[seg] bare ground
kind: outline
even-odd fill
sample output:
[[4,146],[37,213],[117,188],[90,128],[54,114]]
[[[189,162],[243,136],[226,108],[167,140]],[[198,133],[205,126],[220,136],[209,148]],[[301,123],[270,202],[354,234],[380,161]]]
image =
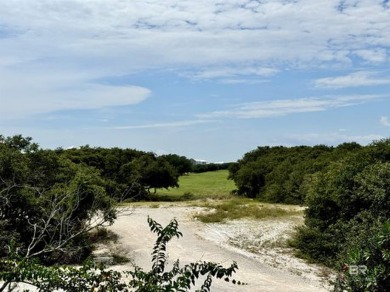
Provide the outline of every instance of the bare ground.
[[329,291],[327,280],[333,275],[330,271],[315,265],[310,265],[292,255],[292,250],[286,247],[285,242],[291,235],[295,226],[302,224],[302,216],[293,216],[274,219],[252,220],[236,220],[221,224],[204,224],[196,220],[196,215],[206,210],[198,207],[164,205],[157,208],[145,207],[138,207],[133,210],[130,215],[121,216],[110,229],[120,236],[117,243],[109,247],[110,252],[124,254],[131,258],[131,263],[115,266],[116,270],[125,270],[132,269],[134,264],[148,270],[151,268],[151,258],[150,254],[156,237],[149,230],[147,223],[148,215],[164,226],[174,217],[179,221],[179,229],[183,234],[183,238],[173,240],[168,244],[169,258],[173,261],[179,259],[182,264],[201,260],[217,262],[227,266],[234,261],[238,262],[239,270],[235,275],[235,279],[248,283],[242,287],[219,280],[213,282],[212,291],[324,291]]

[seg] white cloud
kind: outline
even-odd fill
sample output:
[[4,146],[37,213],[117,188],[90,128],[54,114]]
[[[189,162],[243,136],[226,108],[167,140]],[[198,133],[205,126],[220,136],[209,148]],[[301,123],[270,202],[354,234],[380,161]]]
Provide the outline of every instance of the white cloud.
[[245,79],[243,78],[237,79],[228,78],[226,79],[219,80],[219,83],[224,84],[250,84],[248,85],[255,84],[259,84],[266,83],[270,82],[270,80],[264,79]]
[[186,75],[194,79],[219,79],[226,80],[223,78],[230,78],[240,76],[256,76],[267,77],[277,74],[278,70],[272,68],[262,67],[256,68],[258,67],[245,67],[240,66],[236,67],[224,67],[212,68],[204,69],[200,71],[188,73]]
[[385,49],[379,48],[377,49],[368,49],[358,50],[354,52],[355,54],[365,60],[369,63],[382,63],[387,61],[388,59],[387,51]]
[[350,87],[369,86],[373,86],[390,84],[390,77],[386,78],[380,77],[378,73],[372,72],[362,71],[352,73],[348,75],[335,77],[320,78],[315,81],[315,87],[334,88],[334,89],[341,88]]
[[82,73],[62,72],[45,72],[33,74],[30,72],[16,72],[0,70],[0,77],[2,81],[0,84],[0,117],[3,119],[9,119],[25,117],[31,115],[63,110],[82,109],[93,109],[107,107],[129,105],[136,104],[146,99],[150,94],[150,90],[142,87],[129,85],[125,86],[115,86],[93,83],[88,79],[92,77]]
[[111,69],[122,70],[168,66],[198,66],[202,68],[211,64],[224,68],[226,64],[235,65],[244,63],[279,64],[312,64],[335,61],[340,62],[352,61],[352,56],[359,56],[366,61],[378,62],[386,59],[387,51],[378,47],[386,48],[390,46],[390,12],[377,1],[357,0],[356,5],[346,6],[343,12],[338,10],[339,0],[315,1],[304,0],[292,1],[278,0],[257,2],[232,0],[226,1],[208,0],[190,1],[168,0],[163,2],[149,1],[114,0],[108,1],[60,0],[56,1],[37,0],[33,1],[2,1],[0,16],[2,27],[13,32],[11,36],[1,39],[0,55],[7,57],[23,57],[40,58],[55,57],[59,58],[70,57],[92,66],[106,66]]
[[110,127],[110,129],[117,130],[122,130],[139,129],[160,128],[174,128],[185,127],[199,124],[212,123],[217,121],[215,120],[186,120],[184,121],[178,121],[163,123],[154,123],[150,124],[138,125],[120,126]]
[[385,126],[390,127],[390,121],[388,117],[382,116],[380,119],[380,123]]
[[312,112],[325,111],[333,108],[337,108],[356,105],[379,99],[382,96],[374,95],[353,95],[351,96],[347,96],[314,98],[287,99],[281,100],[275,100],[256,102],[247,103],[236,106],[229,110],[219,111],[199,115],[200,117],[227,118],[264,118],[276,116],[281,116],[290,114]]
[[[116,76],[127,75],[144,70],[165,69],[199,79],[218,79],[222,82],[238,83],[258,77],[270,77],[283,68],[322,65],[358,62],[378,64],[389,60],[390,35],[390,10],[377,1],[356,0],[356,5],[346,5],[341,11],[338,7],[340,0],[314,1],[306,0],[288,1],[282,0],[250,1],[228,0],[168,1],[96,0],[56,0],[12,1],[0,0],[0,80],[1,118],[73,108],[91,108],[139,103],[150,94],[148,89],[132,86],[117,87],[99,84],[95,81]],[[325,105],[315,105],[316,101],[301,99],[296,107],[276,100],[273,108],[266,108],[261,104],[252,104],[254,110],[246,108],[234,112],[239,116],[267,116],[295,112],[321,110]],[[345,80],[326,79],[318,82],[318,86],[351,86],[356,80],[362,84],[387,84],[387,78],[378,80],[369,75],[351,75]]]

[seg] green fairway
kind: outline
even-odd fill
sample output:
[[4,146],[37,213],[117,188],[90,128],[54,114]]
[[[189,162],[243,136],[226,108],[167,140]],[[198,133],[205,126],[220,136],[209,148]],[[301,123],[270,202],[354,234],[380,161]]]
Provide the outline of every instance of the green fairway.
[[193,199],[210,198],[215,198],[213,199],[230,197],[230,192],[236,188],[233,181],[227,179],[228,175],[228,170],[221,170],[219,171],[214,171],[202,173],[191,173],[188,175],[181,176],[179,179],[179,188],[175,188],[167,190],[163,189],[158,190],[157,197],[175,200],[181,199],[185,199],[189,200]]

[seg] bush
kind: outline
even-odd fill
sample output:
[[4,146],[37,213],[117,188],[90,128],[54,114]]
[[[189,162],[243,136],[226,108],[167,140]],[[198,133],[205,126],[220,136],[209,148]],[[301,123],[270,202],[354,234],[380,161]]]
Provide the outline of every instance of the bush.
[[381,225],[374,227],[370,233],[366,233],[364,238],[357,242],[350,242],[348,250],[341,260],[341,271],[337,279],[335,287],[335,291],[368,291],[372,292],[387,291],[390,286],[390,220]]
[[[227,269],[216,263],[202,261],[188,264],[181,267],[178,259],[170,271],[166,271],[167,263],[167,245],[172,238],[181,237],[182,233],[178,229],[178,223],[174,218],[164,229],[159,223],[148,217],[148,223],[151,231],[158,235],[152,253],[152,269],[146,272],[137,266],[134,271],[128,271],[121,273],[88,262],[80,268],[55,266],[51,267],[45,267],[32,260],[21,257],[14,252],[12,257],[6,260],[0,260],[0,281],[5,281],[0,288],[0,292],[12,287],[14,284],[22,282],[32,285],[43,292],[58,290],[73,292],[106,291],[142,291],[146,292],[159,291],[189,291],[200,277],[206,277],[199,291],[203,292],[210,291],[213,278],[223,279],[229,283],[230,279],[233,284],[245,284],[230,278],[238,268],[235,262]],[[131,275],[131,280],[127,283],[123,276]]]
[[88,241],[85,237],[85,233],[97,225],[112,223],[116,215],[115,203],[108,195],[105,189],[105,182],[96,169],[83,165],[79,165],[57,155],[53,151],[41,150],[28,140],[19,147],[6,139],[3,143],[0,134],[0,253],[0,257],[7,257],[10,242],[14,241],[20,254],[27,258],[37,257],[48,264],[61,262],[65,263],[76,262],[89,255]]

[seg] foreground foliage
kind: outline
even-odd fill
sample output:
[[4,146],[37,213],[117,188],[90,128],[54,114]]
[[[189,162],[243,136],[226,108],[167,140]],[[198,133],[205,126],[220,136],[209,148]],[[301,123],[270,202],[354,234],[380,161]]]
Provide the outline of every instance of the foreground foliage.
[[[0,287],[0,292],[15,289],[17,283],[26,283],[38,289],[38,291],[47,292],[60,289],[71,292],[104,291],[143,291],[147,292],[158,291],[188,291],[195,286],[197,279],[204,277],[203,283],[198,291],[205,292],[210,290],[213,278],[223,279],[229,282],[232,276],[238,268],[235,262],[227,269],[216,263],[202,261],[188,264],[181,267],[178,259],[173,265],[171,270],[167,272],[167,245],[171,239],[175,237],[179,238],[183,235],[178,229],[178,223],[174,218],[164,229],[159,223],[148,217],[148,223],[152,232],[158,235],[152,253],[152,269],[146,272],[137,266],[134,271],[127,271],[122,273],[107,269],[88,262],[79,268],[66,266],[60,266],[45,267],[32,260],[20,257],[15,252],[9,259],[0,261],[0,280],[5,282]],[[233,279],[232,284],[244,284]],[[129,274],[130,280],[126,279]]]
[[362,291],[360,292],[368,291],[372,292],[387,291],[390,286],[390,220],[379,226],[375,226],[370,233],[366,234],[364,239],[352,245],[343,257],[342,271],[338,277],[336,282],[335,291]]
[[[178,231],[178,222],[174,219],[164,228],[158,223],[150,218],[148,218],[148,223],[152,232],[156,233],[158,237],[154,246],[152,254],[152,259],[153,265],[151,271],[145,272],[140,268],[136,268],[136,270],[128,273],[134,278],[130,282],[130,286],[136,288],[136,291],[187,291],[196,284],[196,280],[201,276],[205,277],[204,281],[199,291],[210,291],[213,277],[228,280],[238,268],[235,262],[227,269],[217,263],[201,261],[201,262],[191,263],[181,267],[178,259],[174,264],[170,271],[166,271],[167,261],[167,255],[166,244],[174,237],[181,237],[182,233]],[[237,283],[233,279],[232,282]]]

